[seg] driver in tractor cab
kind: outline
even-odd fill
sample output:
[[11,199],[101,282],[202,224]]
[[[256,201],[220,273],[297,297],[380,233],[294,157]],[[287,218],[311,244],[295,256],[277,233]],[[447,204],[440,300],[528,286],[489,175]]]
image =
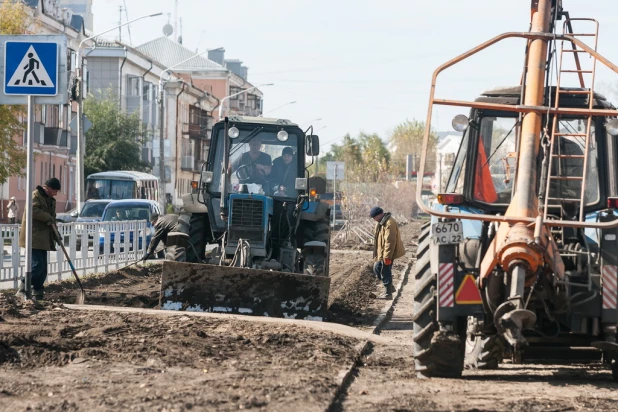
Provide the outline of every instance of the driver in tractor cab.
[[285,147],[282,151],[282,155],[273,161],[272,176],[275,183],[275,196],[295,196],[294,192],[295,188],[295,182],[297,171],[297,163],[294,158],[294,150],[290,147]]
[[272,166],[272,159],[270,155],[261,151],[262,144],[259,136],[256,136],[248,142],[250,150],[243,153],[229,165],[228,173],[236,172],[239,179],[244,183],[255,183],[264,186],[271,172]]

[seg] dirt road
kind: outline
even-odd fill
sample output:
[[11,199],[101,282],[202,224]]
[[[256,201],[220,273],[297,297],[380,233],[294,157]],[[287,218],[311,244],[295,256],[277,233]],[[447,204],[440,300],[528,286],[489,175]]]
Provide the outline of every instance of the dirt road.
[[[61,302],[72,303],[75,295],[72,284],[52,285],[48,290],[52,302],[40,307],[24,305],[5,294],[0,294],[0,410],[89,411],[133,410],[142,411],[233,410],[246,409],[276,411],[432,411],[515,411],[618,410],[617,384],[612,381],[609,372],[596,364],[578,365],[505,364],[497,371],[465,371],[461,380],[440,379],[422,380],[416,378],[411,350],[412,283],[404,284],[391,317],[383,326],[379,336],[372,338],[368,334],[389,303],[373,298],[383,288],[370,274],[371,251],[361,250],[333,251],[331,261],[332,276],[328,328],[317,329],[294,321],[259,321],[245,317],[208,317],[182,313],[131,313],[67,309]],[[88,296],[88,303],[153,309],[158,303],[160,267],[154,265],[143,268],[132,268],[85,280],[86,288],[98,291]],[[411,224],[403,229],[406,247],[412,252],[419,225]],[[405,262],[401,260],[394,272],[396,284],[401,280]]]
[[527,364],[515,365],[511,363],[502,364],[499,370],[489,371],[464,371],[463,379],[418,379],[414,370],[414,363],[410,344],[412,337],[412,320],[411,316],[413,304],[412,286],[409,282],[404,288],[395,308],[393,316],[380,333],[394,342],[389,345],[375,345],[356,371],[356,378],[334,404],[332,410],[345,411],[515,411],[618,411],[618,384],[612,380],[610,371],[598,364]]

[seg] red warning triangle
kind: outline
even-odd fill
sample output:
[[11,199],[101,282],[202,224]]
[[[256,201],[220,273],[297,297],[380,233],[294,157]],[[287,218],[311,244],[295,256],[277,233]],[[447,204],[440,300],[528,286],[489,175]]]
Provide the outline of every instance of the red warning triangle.
[[480,292],[475,282],[474,276],[468,273],[464,278],[458,289],[456,293],[455,300],[457,304],[482,304]]

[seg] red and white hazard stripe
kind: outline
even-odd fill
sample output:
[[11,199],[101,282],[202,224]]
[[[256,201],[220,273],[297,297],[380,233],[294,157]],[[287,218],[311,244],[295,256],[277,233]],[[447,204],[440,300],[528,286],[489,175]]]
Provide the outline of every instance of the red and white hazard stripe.
[[439,266],[438,282],[439,290],[439,307],[454,307],[454,263],[441,263]]
[[616,309],[617,307],[618,276],[617,266],[609,265],[604,265],[603,268],[603,296],[602,305],[603,309]]

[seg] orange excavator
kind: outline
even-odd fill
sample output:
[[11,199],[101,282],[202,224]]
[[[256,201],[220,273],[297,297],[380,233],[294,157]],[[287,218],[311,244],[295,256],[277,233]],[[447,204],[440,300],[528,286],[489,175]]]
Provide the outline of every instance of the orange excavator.
[[[594,89],[597,66],[602,65],[618,75],[618,68],[597,51],[599,22],[590,18],[572,18],[560,0],[531,0],[531,31],[503,33],[436,68],[433,75],[420,172],[424,173],[432,114],[435,105],[468,108],[470,113],[453,118],[453,128],[464,134],[446,188],[431,208],[422,201],[420,185],[416,192],[419,208],[433,216],[421,234],[416,263],[413,343],[417,374],[426,377],[459,377],[465,368],[497,368],[507,351],[519,360],[535,347],[588,348],[611,369],[613,377],[618,379],[618,345],[615,341],[618,323],[618,213],[618,110]],[[524,72],[517,86],[484,91],[474,102],[436,98],[435,94],[439,74],[487,48],[496,47],[505,39],[520,39],[525,53]]]

